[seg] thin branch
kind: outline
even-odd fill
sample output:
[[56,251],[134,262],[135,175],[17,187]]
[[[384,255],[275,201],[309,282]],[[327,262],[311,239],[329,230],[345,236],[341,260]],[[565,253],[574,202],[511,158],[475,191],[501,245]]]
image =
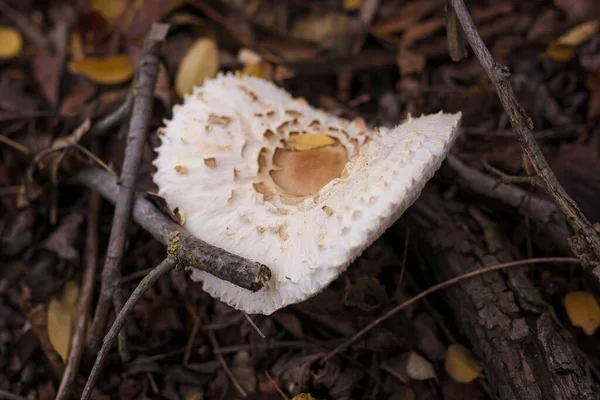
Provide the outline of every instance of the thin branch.
[[[159,69],[159,54],[160,48],[166,36],[169,26],[164,24],[154,24],[144,45],[144,53],[138,65],[135,87],[135,96],[120,182],[105,262],[102,273],[102,281],[100,295],[94,317],[90,339],[90,348],[93,352],[98,346],[103,335],[115,291],[118,287],[121,275],[120,266],[125,247],[126,237],[126,229],[129,224],[134,197],[135,184],[146,138],[153,105],[153,96]],[[121,340],[125,339],[123,334]]]
[[289,400],[289,399],[282,390],[273,379],[270,375],[268,371],[265,371],[265,374],[268,379],[282,398],[284,400]]
[[124,102],[113,112],[96,123],[89,133],[92,135],[102,135],[108,132],[129,116],[133,105],[134,96],[130,91]]
[[107,358],[109,352],[125,322],[137,302],[146,291],[162,276],[174,269],[176,265],[176,260],[169,256],[164,260],[151,272],[143,279],[133,292],[119,313],[109,331],[103,341],[91,372],[85,385],[84,390],[81,396],[81,400],[86,400],[90,398],[94,387]]
[[[267,266],[244,258],[211,245],[193,236],[186,230],[160,211],[148,200],[139,195],[133,205],[133,219],[156,239],[169,248],[169,253],[177,259],[178,268],[199,268],[217,277],[253,292],[259,291],[271,277],[271,272]],[[97,167],[90,167],[81,170],[73,177],[76,182],[98,192],[105,199],[114,204],[117,198],[118,186],[114,178],[108,173]]]
[[406,301],[396,306],[364,327],[350,338],[339,345],[333,350],[320,359],[320,363],[323,364],[335,356],[349,347],[353,343],[373,328],[382,322],[410,305],[427,296],[437,291],[472,277],[478,276],[489,272],[512,267],[540,263],[557,263],[561,262],[574,263],[582,263],[579,259],[575,258],[559,257],[550,257],[546,258],[540,258],[528,259],[494,265],[480,269],[449,279],[431,287]]
[[236,389],[240,394],[244,398],[248,396],[244,389],[241,386],[237,380],[228,366],[223,356],[220,351],[218,342],[215,335],[213,331],[209,331],[208,334],[210,340],[213,346],[213,351],[216,357],[221,364],[222,367]]
[[[581,211],[576,203],[566,192],[560,184],[547,162],[532,133],[533,123],[531,119],[525,112],[516,99],[509,80],[510,74],[509,69],[495,61],[477,31],[463,0],[448,0],[448,4],[452,7],[470,45],[493,84],[504,109],[508,116],[515,135],[541,181],[541,185],[549,196],[563,213],[572,229],[585,238],[591,255],[600,261],[600,237],[589,221]],[[582,254],[577,254],[580,258],[585,259]]]
[[89,198],[89,210],[87,226],[86,245],[84,259],[85,270],[83,275],[81,296],[79,300],[77,315],[78,315],[77,323],[73,336],[72,345],[67,362],[67,365],[60,384],[56,400],[64,400],[70,397],[73,384],[79,370],[80,363],[84,348],[89,314],[93,297],[93,290],[95,281],[98,250],[98,233],[100,202],[100,197],[97,193],[91,192]]
[[497,199],[514,208],[521,214],[532,218],[539,230],[546,232],[555,244],[563,253],[568,254],[570,250],[567,244],[566,239],[570,236],[570,232],[566,223],[563,215],[558,209],[555,204],[548,200],[533,196],[521,188],[516,186],[504,185],[497,185],[497,180],[469,166],[453,155],[449,154],[446,160],[447,164],[458,173],[463,183],[473,191],[488,197]]

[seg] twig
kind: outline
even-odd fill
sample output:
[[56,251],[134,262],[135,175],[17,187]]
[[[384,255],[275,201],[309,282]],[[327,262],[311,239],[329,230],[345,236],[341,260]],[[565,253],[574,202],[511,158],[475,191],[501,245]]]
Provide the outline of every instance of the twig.
[[172,257],[169,256],[164,260],[151,272],[143,279],[133,292],[117,316],[112,326],[109,331],[105,336],[91,372],[85,385],[81,398],[81,400],[86,400],[90,398],[93,389],[103,367],[109,352],[125,322],[137,302],[146,291],[162,276],[174,269],[177,261]]
[[[507,67],[496,62],[491,55],[476,29],[472,19],[462,0],[448,0],[455,13],[457,18],[470,45],[493,84],[504,109],[508,116],[515,135],[519,141],[524,152],[531,163],[535,172],[540,178],[542,187],[562,212],[575,233],[583,236],[587,243],[589,252],[596,260],[600,260],[600,237],[589,221],[581,211],[576,203],[566,192],[560,184],[547,162],[532,133],[533,123],[531,119],[525,112],[516,99],[509,79],[510,73]],[[575,249],[571,249],[583,260],[591,258],[578,253]]]
[[25,146],[11,139],[4,135],[0,134],[0,143],[3,143],[9,146],[22,153],[27,155],[31,154],[31,151]]
[[323,357],[319,362],[323,364],[344,350],[370,330],[393,315],[424,297],[437,291],[469,278],[493,271],[518,266],[539,263],[557,263],[561,262],[572,263],[582,263],[579,259],[575,258],[561,257],[549,257],[545,258],[540,258],[528,259],[494,265],[477,270],[449,279],[431,287],[406,301],[396,306],[370,323],[355,334],[349,339],[345,341]]
[[[166,36],[169,26],[165,24],[154,24],[144,44],[144,53],[138,65],[135,87],[135,96],[118,193],[113,219],[105,263],[103,268],[101,290],[94,317],[90,339],[90,348],[93,352],[98,346],[103,335],[111,304],[121,276],[120,264],[124,251],[126,239],[126,229],[129,223],[134,197],[134,192],[136,179],[146,138],[153,105],[153,95],[158,74],[159,54],[160,48]],[[120,340],[124,340],[123,333]]]
[[200,328],[202,316],[205,312],[205,305],[199,309],[199,311],[194,316],[194,320],[192,328],[186,345],[183,360],[183,365],[187,365],[189,361],[195,340],[196,336],[198,333]]
[[283,400],[289,400],[289,399],[282,390],[273,379],[270,375],[268,371],[265,371],[265,375],[275,388],[278,393],[279,393]]
[[494,167],[488,163],[484,161],[484,168],[485,170],[498,176],[499,178],[496,184],[494,189],[502,184],[512,184],[523,183],[528,184],[532,186],[540,186],[540,181],[538,176],[512,176],[505,173],[499,169]]
[[0,399],[13,400],[26,400],[26,398],[18,395],[13,394],[9,392],[2,390],[0,390]]
[[247,313],[243,312],[244,315],[250,324],[264,340],[266,337],[264,334],[255,323],[252,319]]
[[94,125],[90,132],[91,135],[102,135],[110,131],[114,127],[128,117],[132,109],[134,96],[130,91],[125,100],[117,109]]
[[91,192],[89,198],[89,209],[86,240],[86,246],[84,258],[85,269],[82,281],[82,285],[81,296],[79,300],[77,315],[78,315],[77,322],[73,336],[72,345],[67,362],[67,365],[60,384],[56,400],[63,400],[70,397],[73,383],[79,370],[80,363],[84,348],[86,335],[86,329],[88,325],[88,317],[92,302],[95,279],[98,250],[98,231],[100,202],[100,198],[97,193]]
[[[138,196],[133,206],[133,218],[142,228],[148,232],[158,241],[169,247],[169,253],[177,259],[178,268],[201,268],[210,274],[253,292],[259,291],[271,277],[271,272],[267,266],[244,258],[211,245],[195,237],[182,227],[157,209],[150,201],[142,197]],[[114,179],[105,171],[96,167],[89,167],[78,172],[74,178],[76,182],[99,192],[101,196],[113,204],[116,203],[118,186]]]
[[210,340],[213,346],[213,351],[216,357],[220,363],[225,372],[230,379],[236,389],[240,394],[244,398],[248,396],[244,389],[240,385],[228,366],[223,356],[220,351],[218,342],[215,335],[213,331],[209,331],[208,334]]
[[554,203],[529,194],[527,191],[515,186],[503,185],[497,186],[496,180],[485,174],[467,165],[450,153],[446,160],[447,164],[459,174],[463,182],[473,191],[492,198],[498,199],[517,210],[520,214],[530,216],[540,230],[544,230],[563,253],[568,254],[570,250],[566,242],[566,238],[570,237],[570,232],[565,222],[563,214],[559,211]]

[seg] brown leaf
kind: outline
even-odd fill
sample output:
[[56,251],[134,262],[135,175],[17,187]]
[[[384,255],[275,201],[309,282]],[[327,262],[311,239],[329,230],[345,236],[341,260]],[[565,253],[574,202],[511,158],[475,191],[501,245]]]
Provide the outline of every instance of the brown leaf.
[[33,58],[32,63],[33,73],[36,80],[40,87],[45,98],[51,105],[56,106],[58,102],[59,94],[59,86],[62,73],[63,59],[63,55],[59,54],[53,54],[47,51],[39,50]]
[[257,378],[255,374],[254,367],[251,363],[250,356],[247,351],[239,351],[234,357],[231,366],[231,371],[242,388],[248,393],[252,393],[256,392],[257,382]]
[[551,160],[551,165],[559,181],[567,192],[579,206],[582,212],[593,222],[600,221],[600,207],[597,200],[600,192],[600,160],[594,147],[576,144],[578,145],[565,145],[561,146],[557,156]]
[[18,254],[30,245],[33,237],[32,229],[35,221],[35,214],[31,208],[27,208],[8,218],[2,230],[2,235],[0,235],[0,252],[6,256],[13,256]]
[[316,13],[297,19],[294,23],[290,33],[292,37],[305,40],[311,42],[318,43],[322,48],[331,50],[336,54],[343,55],[348,53],[354,43],[357,36],[362,30],[362,25],[359,20],[344,13],[338,13],[331,12],[323,14],[321,13]]
[[436,0],[422,0],[404,5],[392,13],[391,14],[393,15],[382,21],[377,23],[371,28],[371,32],[376,36],[387,37],[399,32],[403,31],[414,25],[425,16],[439,7],[439,2]]
[[304,333],[302,328],[302,324],[299,318],[288,312],[283,311],[272,314],[272,318],[279,324],[288,332],[297,338],[300,338],[304,336]]
[[435,362],[443,361],[445,358],[446,348],[437,335],[435,322],[428,314],[422,313],[413,319],[413,323],[415,330],[415,337],[417,338],[418,342],[417,346],[429,359]]
[[97,85],[85,78],[76,76],[74,79],[70,89],[64,97],[61,104],[60,111],[61,116],[67,117],[72,116],[86,104],[90,98],[94,96],[97,90]]
[[345,306],[354,307],[364,311],[372,311],[388,301],[388,297],[384,288],[377,278],[373,276],[363,276],[355,279],[354,281],[346,280],[346,285],[343,299]]
[[400,69],[400,73],[404,76],[413,73],[420,73],[426,65],[426,58],[421,54],[415,51],[409,50],[405,48],[399,48],[398,53],[397,59],[398,65]]
[[568,16],[571,21],[581,21],[589,19],[591,17],[597,16],[600,9],[597,0],[554,0],[554,4],[559,8],[563,10]]
[[79,259],[79,253],[72,245],[80,236],[79,228],[85,219],[81,214],[73,213],[61,219],[59,227],[55,230],[45,242],[44,247],[48,250],[55,252],[60,258],[71,261]]

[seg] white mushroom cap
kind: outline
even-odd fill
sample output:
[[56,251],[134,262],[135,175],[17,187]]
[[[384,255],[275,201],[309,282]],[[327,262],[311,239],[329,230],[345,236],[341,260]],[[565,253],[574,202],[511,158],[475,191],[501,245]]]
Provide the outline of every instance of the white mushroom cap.
[[[220,74],[214,79],[208,80],[174,109],[173,117],[160,132],[161,144],[157,151],[155,181],[170,207],[177,208],[183,216],[185,228],[195,236],[213,245],[268,266],[272,272],[272,278],[263,289],[253,293],[198,269],[189,269],[193,281],[203,281],[203,289],[233,307],[248,313],[270,314],[287,305],[302,301],[318,293],[336,278],[416,200],[425,184],[439,167],[457,136],[461,114],[436,114],[410,119],[394,128],[368,129],[362,120],[347,121],[316,109],[270,82],[253,77]],[[317,134],[334,144],[301,152],[303,134]]]

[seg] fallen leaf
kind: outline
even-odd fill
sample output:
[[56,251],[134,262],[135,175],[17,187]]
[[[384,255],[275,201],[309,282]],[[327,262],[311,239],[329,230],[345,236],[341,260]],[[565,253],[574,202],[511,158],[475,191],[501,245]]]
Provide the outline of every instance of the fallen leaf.
[[219,68],[219,55],[218,48],[215,41],[209,38],[200,38],[193,43],[181,61],[175,79],[175,86],[177,94],[182,97],[192,92],[194,86],[198,86],[202,85],[205,79],[215,77]]
[[97,91],[97,85],[84,77],[75,76],[72,84],[61,103],[60,110],[61,116],[72,116],[85,105],[88,101]]
[[84,219],[82,215],[77,213],[73,213],[61,219],[59,227],[51,234],[44,244],[45,248],[57,254],[60,258],[73,261],[79,259],[79,252],[73,247],[73,243],[80,237],[79,228]]
[[127,81],[131,79],[134,73],[134,69],[130,63],[126,55],[118,55],[113,57],[102,59],[90,57],[78,60],[71,61],[68,65],[70,72],[86,77],[97,83],[110,85],[111,84],[119,84]]
[[256,77],[269,80],[273,73],[273,68],[270,62],[262,61],[257,63],[246,65],[243,68],[241,72],[245,75]]
[[422,356],[414,352],[410,352],[407,359],[406,366],[406,372],[409,377],[416,380],[425,380],[435,378],[437,379],[437,375],[433,366],[431,362],[430,362]]
[[438,0],[422,0],[417,2],[412,2],[402,6],[388,18],[375,24],[371,29],[373,35],[381,37],[386,37],[405,30],[414,25],[426,15],[430,13],[440,6]]
[[238,62],[245,66],[255,64],[261,62],[263,59],[259,54],[252,50],[247,48],[243,48],[238,51],[237,58]]
[[571,21],[579,21],[583,20],[588,19],[592,16],[597,16],[599,13],[599,9],[597,0],[553,0],[555,6],[565,12]]
[[359,10],[362,6],[364,2],[364,0],[344,0],[343,3],[343,7],[345,11],[349,11],[350,12]]
[[293,397],[292,400],[315,400],[315,399],[311,394],[307,393],[302,393]]
[[55,350],[60,356],[65,363],[67,360],[71,345],[73,331],[77,320],[77,306],[79,295],[79,289],[76,283],[72,281],[68,281],[65,286],[62,298],[59,300],[52,298],[48,307],[47,320],[48,336]]
[[462,383],[469,383],[481,376],[482,368],[469,350],[465,347],[459,344],[451,344],[448,348],[446,355],[445,366],[446,371],[451,378],[457,382]]
[[242,388],[249,393],[254,393],[256,390],[257,382],[257,378],[255,374],[254,368],[251,363],[250,354],[246,351],[239,351],[234,357],[231,366],[231,371],[234,376]]
[[21,53],[23,46],[23,39],[20,33],[16,30],[12,28],[8,27],[0,27],[0,59],[7,59],[12,58],[16,56]]
[[309,135],[291,134],[287,142],[290,148],[296,151],[305,151],[327,146],[336,144],[339,142],[334,138],[328,135],[314,134]]
[[289,34],[295,38],[317,43],[323,48],[333,50],[338,54],[346,54],[355,43],[355,39],[362,31],[363,27],[359,20],[343,13],[316,13],[307,15],[296,20]]
[[397,57],[397,61],[400,71],[403,76],[413,73],[418,73],[422,71],[425,66],[426,62],[426,58],[421,54],[417,52],[404,48],[400,48]]
[[600,28],[600,21],[595,20],[583,23],[571,29],[549,44],[545,52],[545,56],[555,61],[564,62],[571,60],[575,55],[578,47],[593,37],[597,33]]
[[567,314],[570,320],[573,325],[582,328],[585,334],[589,336],[593,335],[600,325],[600,307],[596,299],[591,293],[584,291],[573,291],[565,295],[564,301]]
[[40,51],[34,56],[32,65],[34,77],[41,88],[43,94],[50,104],[55,105],[57,104],[59,97],[59,88],[64,62],[63,54],[57,53],[51,53],[47,51]]

